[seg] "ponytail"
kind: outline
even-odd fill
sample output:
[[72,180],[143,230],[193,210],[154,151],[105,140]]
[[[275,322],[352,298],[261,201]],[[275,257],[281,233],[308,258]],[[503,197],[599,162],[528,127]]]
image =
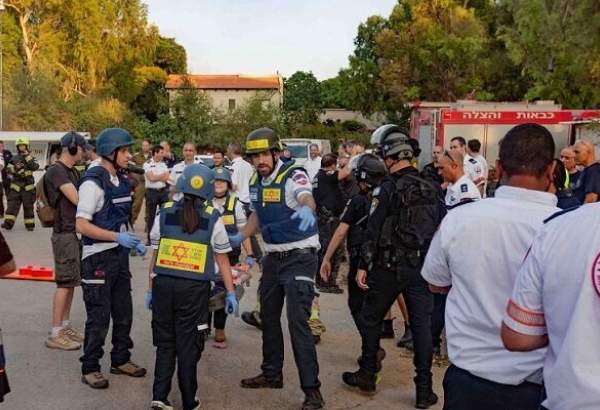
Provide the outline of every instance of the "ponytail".
[[200,219],[198,209],[204,207],[203,200],[199,198],[185,194],[184,195],[184,199],[183,210],[179,214],[179,223],[183,231],[188,234],[192,234],[200,228]]

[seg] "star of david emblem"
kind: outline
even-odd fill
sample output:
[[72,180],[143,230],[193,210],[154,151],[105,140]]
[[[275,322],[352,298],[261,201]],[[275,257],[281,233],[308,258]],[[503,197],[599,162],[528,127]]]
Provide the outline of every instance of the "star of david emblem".
[[172,251],[171,256],[174,256],[180,262],[183,258],[187,257],[188,250],[182,243],[178,243],[177,245],[172,248]]

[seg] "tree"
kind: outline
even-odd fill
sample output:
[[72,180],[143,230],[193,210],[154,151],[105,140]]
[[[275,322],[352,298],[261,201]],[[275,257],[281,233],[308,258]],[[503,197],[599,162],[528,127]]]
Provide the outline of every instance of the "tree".
[[215,113],[209,96],[203,92],[195,89],[187,77],[183,84],[171,101],[171,114],[176,121],[180,130],[179,135],[175,136],[178,141],[174,141],[174,145],[179,145],[190,139],[197,143],[206,142],[209,129],[214,125]]
[[315,76],[310,72],[306,72],[298,71],[284,81],[283,111],[288,124],[309,124],[317,122],[319,114],[323,108],[320,85]]
[[158,67],[164,70],[168,74],[185,74],[187,71],[187,57],[185,48],[176,42],[175,38],[168,38],[160,36],[158,41],[154,63]]
[[525,96],[529,99],[553,99],[571,108],[596,107],[600,105],[600,3],[595,0],[526,0],[509,0],[507,2],[514,17],[514,26],[504,25],[501,29],[501,37],[505,42],[511,58],[515,63],[521,65],[524,73],[533,80]]
[[347,100],[345,85],[344,80],[339,76],[324,80],[320,84],[323,107],[326,108],[349,108],[350,106]]

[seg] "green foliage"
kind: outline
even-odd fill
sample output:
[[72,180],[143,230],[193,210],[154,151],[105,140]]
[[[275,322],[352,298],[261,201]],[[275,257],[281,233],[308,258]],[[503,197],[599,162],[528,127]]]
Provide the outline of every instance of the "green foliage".
[[283,108],[285,115],[287,124],[313,124],[318,121],[318,116],[323,107],[322,105],[321,88],[319,83],[315,76],[310,72],[306,72],[298,71],[288,78],[284,80],[284,93]]
[[185,74],[187,71],[187,57],[185,48],[180,45],[172,38],[159,37],[158,43],[156,51],[155,62],[156,66],[160,67],[168,74]]

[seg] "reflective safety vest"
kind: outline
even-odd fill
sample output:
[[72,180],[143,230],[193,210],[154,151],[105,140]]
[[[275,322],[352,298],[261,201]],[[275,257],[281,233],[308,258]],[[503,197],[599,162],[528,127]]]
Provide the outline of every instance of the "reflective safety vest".
[[223,207],[223,211],[221,214],[222,219],[226,229],[227,233],[231,235],[238,233],[237,222],[235,210],[238,199],[235,193],[227,196]]
[[295,166],[293,162],[282,165],[277,175],[272,183],[267,186],[263,186],[261,180],[255,172],[250,181],[250,198],[259,220],[261,227],[261,232],[265,242],[271,244],[282,244],[300,241],[308,238],[318,233],[318,228],[315,224],[304,232],[299,229],[299,221],[291,218],[295,210],[287,206],[285,196],[285,188],[287,180],[293,171],[298,169],[303,170],[303,168]]
[[220,216],[219,212],[209,205],[197,210],[200,221],[200,228],[191,234],[184,232],[180,225],[180,218],[179,214],[183,208],[183,200],[175,202],[168,202],[163,205],[160,211],[160,229],[161,237],[154,265],[153,272],[158,275],[165,275],[200,281],[213,281],[217,280],[213,250],[211,244],[211,239],[214,227]]
[[[118,173],[119,186],[115,186],[110,179],[110,172],[101,166],[91,168],[87,171],[81,181],[81,185],[86,181],[90,180],[97,184],[104,192],[104,203],[102,209],[94,214],[91,223],[103,229],[115,232],[125,231],[128,223],[131,205],[131,201],[130,185],[126,178]],[[89,245],[101,242],[107,242],[83,236],[83,245]]]

